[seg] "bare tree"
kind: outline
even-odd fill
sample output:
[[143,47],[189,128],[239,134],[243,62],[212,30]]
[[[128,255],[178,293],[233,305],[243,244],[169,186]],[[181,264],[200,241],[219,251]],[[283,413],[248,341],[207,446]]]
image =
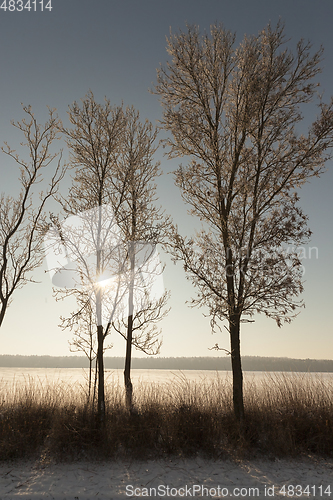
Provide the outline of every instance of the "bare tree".
[[[80,103],[75,102],[69,109],[69,118],[73,128],[63,130],[67,139],[67,143],[71,153],[71,166],[75,171],[72,187],[66,200],[63,200],[63,206],[67,214],[75,214],[100,207],[113,201],[111,188],[114,174],[114,159],[119,149],[124,123],[123,111],[121,107],[112,107],[109,101],[105,100],[104,106],[96,103],[92,91]],[[105,410],[104,371],[103,353],[104,349],[104,341],[109,329],[104,329],[102,323],[97,323],[97,354],[98,376],[98,411],[100,422],[104,422]],[[95,241],[97,274],[102,274],[101,259],[102,246],[100,241]],[[96,308],[100,308],[100,291],[97,291],[96,301]],[[72,235],[71,244],[79,244]],[[100,232],[97,228],[97,239],[100,239]],[[96,310],[96,314],[100,315],[100,311]]]
[[[137,298],[142,291],[140,305],[144,304],[136,313],[126,313],[130,324],[127,329],[126,375],[129,379],[131,343],[145,352],[157,352],[159,345],[156,328],[146,328],[149,319],[150,326],[157,321],[167,296],[159,297],[154,304],[151,300],[142,301],[142,294],[146,297],[153,285],[147,285],[147,264],[153,255],[146,255],[147,243],[154,251],[165,223],[165,218],[153,204],[155,189],[153,180],[158,174],[158,165],[152,165],[152,157],[155,150],[153,145],[156,135],[150,123],[140,124],[138,113],[131,107],[124,112],[121,108],[112,108],[107,100],[103,106],[97,104],[91,91],[82,102],[81,108],[76,102],[70,109],[69,116],[74,128],[65,130],[68,145],[72,153],[71,164],[75,170],[74,181],[68,197],[63,202],[64,210],[75,220],[72,226],[68,217],[68,226],[55,223],[56,232],[64,244],[67,261],[67,272],[75,269],[77,285],[80,281],[89,283],[89,300],[93,301],[97,331],[98,393],[98,412],[103,422],[105,413],[103,355],[105,338],[110,332],[111,325],[125,337],[123,315],[138,303]],[[63,296],[82,293],[74,289],[60,292]],[[138,281],[146,273],[145,281],[140,283],[141,290],[136,290]],[[141,263],[138,253],[140,248],[146,256]],[[150,275],[161,271],[156,264]],[[140,328],[134,337],[132,331]],[[141,238],[140,243],[133,238]]]
[[263,313],[276,320],[278,325],[293,318],[298,307],[303,305],[295,299],[303,290],[301,264],[296,246],[308,240],[311,233],[307,226],[307,218],[297,204],[299,198],[297,191],[307,180],[322,173],[332,145],[333,116],[332,102],[327,106],[318,99],[319,116],[305,135],[298,133],[295,126],[302,121],[301,107],[316,98],[316,81],[323,50],[311,55],[311,45],[300,40],[294,54],[286,48],[283,25],[279,23],[275,29],[269,25],[256,36],[246,37],[238,48],[234,48],[235,36],[219,25],[212,25],[209,34],[200,35],[198,27],[188,27],[187,31],[169,36],[167,49],[171,59],[166,68],[159,68],[156,90],[164,107],[163,127],[173,135],[167,141],[170,157],[192,157],[187,167],[179,167],[174,176],[184,199],[191,207],[190,213],[202,220],[202,229],[192,238],[183,238],[175,227],[172,237],[172,251],[175,258],[183,261],[185,270],[197,289],[198,295],[191,305],[208,306],[213,329],[218,321],[228,320],[229,325],[233,379],[233,399],[235,416],[241,424],[244,420],[243,387],[240,347],[240,322],[250,320],[255,313]]
[[[123,136],[122,148],[116,159],[117,167],[117,174],[113,187],[116,198],[123,196],[123,202],[118,204],[117,217],[124,239],[128,244],[129,275],[128,284],[128,314],[127,319],[112,323],[113,327],[126,339],[126,350],[124,376],[127,408],[132,411],[133,403],[133,390],[130,376],[132,349],[132,345],[147,354],[157,354],[160,348],[159,332],[155,325],[169,312],[165,308],[168,298],[168,293],[163,291],[163,284],[160,296],[152,296],[152,288],[162,273],[158,258],[151,260],[156,250],[156,245],[164,240],[166,231],[169,226],[169,220],[155,204],[156,198],[156,188],[155,181],[160,174],[159,163],[154,162],[153,157],[157,148],[155,144],[157,132],[149,121],[140,122],[139,112],[131,107],[126,109],[125,118],[126,124]],[[140,274],[149,260],[145,280],[142,281]]]
[[[13,125],[23,133],[26,142],[21,145],[28,149],[29,160],[21,159],[15,151],[7,143],[1,148],[4,153],[18,164],[20,168],[20,175],[21,191],[17,198],[0,194],[0,243],[1,247],[0,262],[0,326],[1,326],[15,290],[21,287],[28,282],[33,280],[31,274],[34,269],[41,265],[43,258],[43,232],[46,226],[44,211],[46,203],[57,192],[59,184],[65,173],[65,168],[61,164],[61,154],[51,153],[51,146],[58,135],[58,129],[60,122],[54,110],[49,110],[49,118],[45,125],[38,124],[30,106],[22,107],[27,117],[20,122],[12,122]],[[55,163],[49,183],[45,191],[41,191],[37,200],[35,188],[42,180],[43,172],[48,173],[53,162]]]

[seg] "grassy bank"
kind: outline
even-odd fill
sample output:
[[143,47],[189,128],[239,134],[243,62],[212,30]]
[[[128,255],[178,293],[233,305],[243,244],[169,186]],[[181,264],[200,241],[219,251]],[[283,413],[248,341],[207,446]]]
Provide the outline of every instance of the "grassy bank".
[[131,415],[125,410],[123,390],[116,384],[107,386],[107,410],[104,430],[99,430],[94,412],[88,404],[84,388],[62,384],[46,385],[28,378],[25,385],[0,384],[0,459],[4,460],[28,457],[58,459],[106,459],[126,456],[143,458],[172,455],[190,456],[199,453],[212,457],[243,456],[253,456],[259,453],[272,457],[294,457],[305,454],[314,454],[322,456],[333,456],[333,379],[305,374],[268,374],[260,381],[246,381],[244,391],[246,414],[246,425],[241,440],[233,417],[231,379],[216,379],[212,381],[192,382],[181,376],[175,381],[160,385],[140,384],[134,386],[137,415]]

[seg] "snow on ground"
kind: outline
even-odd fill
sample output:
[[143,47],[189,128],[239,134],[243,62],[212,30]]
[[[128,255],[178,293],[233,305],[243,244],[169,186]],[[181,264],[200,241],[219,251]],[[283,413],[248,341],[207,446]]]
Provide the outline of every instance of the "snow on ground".
[[0,500],[14,499],[31,500],[51,499],[60,500],[85,500],[92,499],[115,500],[130,498],[241,498],[287,498],[328,499],[333,497],[333,460],[306,459],[294,461],[278,460],[209,461],[201,458],[194,459],[177,459],[162,461],[125,461],[100,463],[80,462],[65,464],[61,463],[45,465],[39,462],[35,463],[29,462],[0,464]]

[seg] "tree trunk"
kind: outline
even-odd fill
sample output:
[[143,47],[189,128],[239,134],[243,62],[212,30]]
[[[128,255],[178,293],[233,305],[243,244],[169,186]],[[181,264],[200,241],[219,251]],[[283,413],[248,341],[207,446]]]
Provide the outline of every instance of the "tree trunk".
[[243,390],[243,377],[241,364],[240,345],[240,318],[238,315],[234,315],[230,318],[229,325],[230,331],[231,353],[232,368],[233,380],[233,401],[234,413],[237,420],[242,427],[244,420],[244,413]]
[[129,253],[130,259],[131,271],[129,289],[129,302],[128,300],[129,312],[127,329],[126,350],[125,364],[124,375],[125,389],[126,399],[126,405],[127,409],[131,412],[133,408],[133,387],[131,381],[130,375],[131,365],[132,341],[133,329],[133,315],[134,282],[135,260],[135,251],[134,247],[135,243],[130,242],[130,249]]
[[[100,286],[98,286],[96,297],[97,334],[98,346],[97,357],[98,355],[98,416],[99,424],[102,428],[105,418],[105,404],[104,381],[104,370],[103,347],[104,340],[102,314],[102,291]],[[96,245],[97,251],[96,273],[99,280],[102,270],[102,259],[101,236],[102,212],[102,204],[101,197],[100,195],[99,204],[99,213]]]
[[7,301],[2,301],[2,306],[0,310],[0,328],[4,319],[7,307]]
[[88,386],[88,404],[90,404],[91,399],[91,395],[92,377],[92,360],[91,353],[90,352],[89,361],[89,369]]
[[131,411],[133,407],[133,387],[131,381],[130,375],[131,365],[131,358],[132,336],[132,331],[133,317],[131,314],[128,318],[127,340],[126,343],[126,354],[125,363],[124,376],[125,388],[126,406],[129,411]]
[[98,352],[96,358],[95,363],[95,367],[94,384],[93,391],[92,404],[92,408],[94,408],[96,396],[96,391],[98,376]]
[[104,371],[103,348],[103,340],[104,342],[103,333],[103,328],[102,324],[97,326],[98,348],[98,354],[97,352],[98,360],[98,419],[101,426],[104,422],[105,418],[105,404],[104,381]]

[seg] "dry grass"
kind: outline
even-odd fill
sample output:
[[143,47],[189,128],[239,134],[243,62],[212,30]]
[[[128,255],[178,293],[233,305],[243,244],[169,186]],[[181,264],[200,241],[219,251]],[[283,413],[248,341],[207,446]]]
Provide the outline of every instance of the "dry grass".
[[266,375],[260,382],[246,381],[244,390],[246,414],[246,423],[241,439],[233,416],[231,379],[217,377],[212,381],[192,382],[180,375],[175,382],[158,385],[141,383],[135,387],[137,414],[131,415],[125,410],[123,390],[115,383],[107,386],[107,409],[105,427],[100,431],[92,406],[87,404],[84,388],[62,384],[46,386],[39,381],[28,379],[25,385],[0,385],[0,458],[4,460],[28,457],[66,459],[107,459],[127,456],[143,458],[172,455],[190,456],[199,453],[212,457],[264,454],[268,456],[293,457],[305,454],[333,456],[333,379],[305,374]]

